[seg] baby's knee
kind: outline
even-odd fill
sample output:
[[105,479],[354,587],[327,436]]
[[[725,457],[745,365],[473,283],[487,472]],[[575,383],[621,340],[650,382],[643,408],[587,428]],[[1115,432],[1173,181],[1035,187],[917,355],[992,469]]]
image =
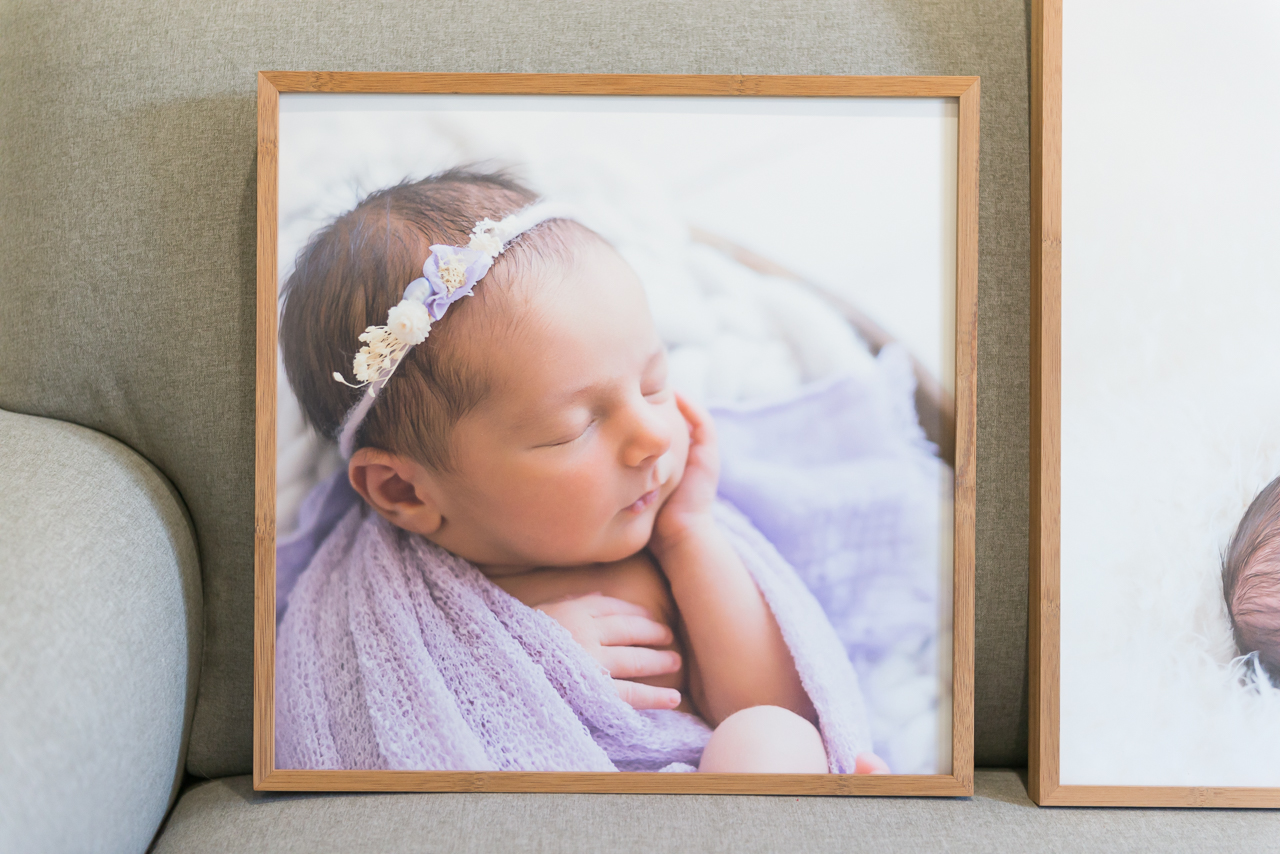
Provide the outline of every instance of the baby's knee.
[[724,720],[713,733],[702,755],[698,771],[726,773],[828,773],[828,762],[821,736],[815,726],[797,714],[777,706],[756,706],[738,711]]

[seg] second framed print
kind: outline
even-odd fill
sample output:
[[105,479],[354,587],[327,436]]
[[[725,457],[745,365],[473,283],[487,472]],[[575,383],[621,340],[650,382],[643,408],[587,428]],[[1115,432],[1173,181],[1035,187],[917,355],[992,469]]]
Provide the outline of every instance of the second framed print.
[[255,788],[277,790],[688,792],[962,796],[973,793],[972,735],[978,79],[911,78],[261,73],[259,77]]
[[[1280,227],[1280,174],[1275,153],[1280,103],[1263,58],[1278,34],[1272,6],[1246,1],[1218,11],[1187,2],[1112,4],[1083,0],[1042,0],[1034,4],[1033,215],[1034,367],[1031,650],[1031,796],[1042,805],[1280,807],[1280,334],[1280,264],[1271,244]],[[1212,121],[1197,109],[1169,109],[1170,99],[1212,90]],[[1188,44],[1212,57],[1183,78]]]

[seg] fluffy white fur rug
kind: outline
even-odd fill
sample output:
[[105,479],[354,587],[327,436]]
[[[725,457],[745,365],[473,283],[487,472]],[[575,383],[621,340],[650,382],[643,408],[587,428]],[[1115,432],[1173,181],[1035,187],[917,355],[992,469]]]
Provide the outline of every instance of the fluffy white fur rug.
[[1090,277],[1078,266],[1064,297],[1062,553],[1062,782],[1085,784],[1280,785],[1280,690],[1246,677],[1229,629],[1220,580],[1221,556],[1246,506],[1280,471],[1280,287],[1253,269],[1197,270],[1196,259],[1170,257]]

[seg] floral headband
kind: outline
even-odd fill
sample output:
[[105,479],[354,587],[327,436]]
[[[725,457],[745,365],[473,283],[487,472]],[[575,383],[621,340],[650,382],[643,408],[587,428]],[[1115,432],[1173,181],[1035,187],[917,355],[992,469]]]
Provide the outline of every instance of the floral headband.
[[517,237],[536,226],[551,219],[572,217],[562,206],[547,202],[538,202],[498,222],[485,218],[476,223],[467,246],[433,245],[423,267],[423,276],[409,283],[400,302],[389,310],[386,325],[368,327],[358,338],[364,345],[353,359],[352,369],[358,383],[348,382],[338,371],[333,374],[334,379],[354,388],[366,388],[366,393],[345,417],[339,436],[339,449],[344,458],[351,458],[358,430],[377,396],[411,348],[428,338],[432,323],[440,320],[450,305],[463,297],[471,295],[473,287],[488,272],[497,256]]

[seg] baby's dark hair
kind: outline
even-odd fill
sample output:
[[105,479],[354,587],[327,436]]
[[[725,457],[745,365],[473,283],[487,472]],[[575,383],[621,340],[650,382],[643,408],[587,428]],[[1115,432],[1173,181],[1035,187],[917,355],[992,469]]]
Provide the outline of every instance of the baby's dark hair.
[[[279,342],[288,379],[309,423],[323,435],[336,437],[345,416],[364,393],[335,381],[334,372],[351,377],[353,356],[362,346],[357,337],[369,326],[385,324],[389,309],[400,301],[406,286],[420,275],[431,244],[467,245],[472,227],[485,216],[497,221],[535,202],[536,195],[505,173],[458,168],[374,192],[329,225],[315,233],[297,257],[294,270],[284,283]],[[450,470],[449,434],[460,418],[483,401],[490,390],[483,359],[465,345],[468,335],[450,334],[462,328],[475,333],[481,324],[512,324],[514,300],[521,296],[512,286],[539,264],[568,262],[577,243],[595,234],[570,219],[545,222],[512,241],[470,297],[457,301],[433,327],[427,340],[412,348],[380,393],[355,436],[355,448],[371,446],[406,455],[438,471]]]
[[1273,682],[1280,682],[1280,478],[1276,478],[1262,490],[1246,510],[1230,542],[1223,561],[1223,590],[1237,645],[1243,654],[1256,652],[1260,663]]

